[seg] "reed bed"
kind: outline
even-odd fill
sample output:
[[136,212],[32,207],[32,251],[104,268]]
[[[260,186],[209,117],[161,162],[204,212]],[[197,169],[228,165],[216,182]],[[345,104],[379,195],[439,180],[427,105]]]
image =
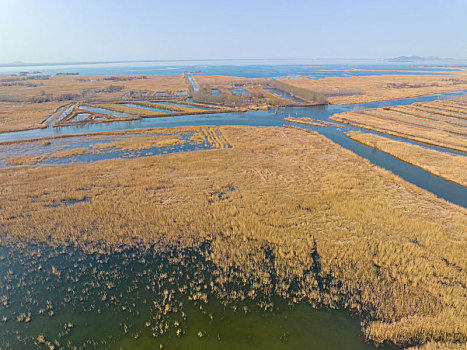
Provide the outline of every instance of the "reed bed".
[[408,163],[415,165],[436,175],[444,178],[449,181],[457,183],[463,186],[467,186],[467,156],[457,155],[438,151],[426,148],[401,141],[394,140],[373,134],[357,132],[351,132],[347,135],[354,140],[370,147],[376,148]]
[[389,109],[370,109],[361,111],[361,113],[370,117],[382,119],[399,124],[411,126],[419,128],[420,127],[430,129],[436,129],[440,131],[467,137],[467,134],[460,124],[455,123],[451,120],[447,121],[440,117],[436,118],[436,114],[430,113],[431,118],[427,118],[420,114],[414,114],[419,112],[415,109],[410,108],[408,112],[402,113]]
[[[143,106],[164,109],[176,112],[182,112],[187,113],[200,112],[204,110],[198,109],[197,110],[196,106],[203,106],[199,104],[193,105],[193,108],[190,108],[178,105],[172,105],[159,103],[155,102],[139,101],[137,103]],[[176,103],[175,100],[174,103]]]
[[343,125],[337,123],[331,122],[324,120],[318,120],[307,117],[296,118],[292,117],[287,117],[289,118],[284,118],[284,120],[292,123],[309,125],[321,127],[332,126],[336,127],[339,131],[341,130],[339,129],[343,127]]
[[[150,75],[141,77],[76,76],[72,75],[44,76],[36,86],[4,86],[0,87],[0,127],[0,132],[30,129],[46,126],[40,124],[59,107],[70,103],[83,102],[89,103],[97,101],[109,103],[122,102],[122,96],[131,96],[127,102],[132,102],[141,98],[156,97],[156,93],[163,93],[167,96],[176,96],[177,91],[188,91],[188,86],[182,75]],[[314,91],[338,91],[355,92],[355,95],[339,96],[329,96],[329,101],[336,104],[357,103],[409,97],[467,89],[465,73],[458,73],[459,79],[452,79],[452,75],[434,76],[430,75],[402,76],[393,75],[358,78],[328,78],[313,80],[302,77],[281,81],[291,88],[312,95]],[[291,105],[290,101],[285,100],[258,87],[269,82],[265,79],[248,79],[237,77],[215,76],[195,76],[200,85],[206,85],[224,90],[236,85],[245,85],[248,91],[262,98],[232,97],[226,100],[233,106],[264,108],[268,106]],[[164,108],[178,112],[197,112],[180,106],[156,106],[152,107]],[[457,108],[461,113],[464,109],[459,101]],[[419,87],[394,87],[414,84]],[[147,111],[137,110],[138,114],[146,115]],[[10,79],[12,76],[2,74],[3,78]]]
[[[106,76],[54,75],[56,76],[44,76],[44,79],[37,80],[38,84],[33,84],[27,87],[22,85],[0,86],[0,132],[5,132],[32,129],[43,127],[42,122],[61,106],[75,102],[84,101],[88,103],[94,101],[121,101],[122,96],[131,92],[143,90],[150,94],[161,92],[171,95],[175,95],[177,91],[187,91],[187,86],[182,75],[153,75],[140,79],[133,76],[127,77],[118,77],[116,82]],[[0,75],[5,79],[17,79],[17,77],[9,75]]]
[[256,86],[248,87],[247,88],[247,92],[248,90],[251,94],[259,96],[263,96],[266,100],[267,104],[271,106],[286,106],[293,105],[297,104],[295,102],[288,99],[284,98],[277,94],[275,94],[266,90],[263,86],[259,85]]
[[467,348],[467,344],[465,343],[452,343],[434,342],[430,342],[420,346],[416,346],[408,348],[407,350],[466,350]]
[[[96,106],[116,111],[135,115],[148,116],[159,114],[166,115],[166,113],[161,111],[162,112],[148,110],[143,108],[131,107],[120,104],[97,104]],[[203,111],[195,108],[188,108],[180,106],[168,105],[153,102],[141,101],[133,101],[133,103],[138,104],[142,106],[151,107],[165,110],[169,111],[189,113],[190,112],[198,112]]]
[[303,124],[315,126],[320,127],[325,127],[326,125],[320,120],[315,120],[307,117],[297,118],[291,117],[287,117],[289,118],[284,118],[285,121],[292,122],[298,124]]
[[[147,92],[154,94],[158,92],[165,93],[175,94],[179,91],[187,91],[187,85],[184,80],[183,75],[167,75],[148,75],[143,79],[135,79],[135,75],[117,77],[101,76],[61,75],[49,76],[34,87],[14,86],[0,86],[0,96],[4,98],[6,97],[17,100],[36,100],[40,101],[51,100],[58,98],[66,99],[89,100],[121,100],[121,96],[129,92]],[[119,87],[113,90],[112,87]]]
[[329,103],[334,104],[350,104],[371,102],[412,97],[463,90],[467,90],[467,73],[464,71],[459,71],[454,75],[450,72],[446,71],[447,75],[396,75],[388,75],[357,77],[330,77],[319,79],[310,79],[298,76],[296,79],[281,79],[288,84],[310,90],[325,92],[334,90],[348,92],[344,94],[328,97]]
[[427,103],[423,104],[414,104],[414,106],[417,106],[419,111],[425,111],[429,114],[433,113],[436,114],[450,118],[454,118],[463,120],[467,119],[466,115],[465,114],[466,111],[456,108],[453,106],[449,106],[430,103]]
[[457,117],[454,113],[450,113],[449,115],[437,113],[436,111],[430,110],[416,106],[412,107],[400,106],[395,107],[391,107],[391,111],[398,112],[402,114],[410,117],[412,115],[409,113],[416,113],[416,116],[422,119],[428,119],[428,121],[431,121],[451,124],[452,126],[456,126],[467,127],[467,120]]
[[[292,128],[220,127],[221,132],[232,147],[228,148],[126,160],[106,160],[90,164],[28,167],[0,170],[1,195],[0,226],[0,245],[18,242],[44,242],[57,246],[74,244],[91,251],[132,247],[177,247],[177,251],[189,248],[203,253],[214,270],[213,285],[229,285],[230,281],[240,281],[249,288],[234,297],[253,298],[261,291],[270,295],[277,295],[294,302],[306,301],[314,305],[348,309],[362,316],[362,328],[368,338],[378,343],[390,342],[410,346],[434,342],[450,344],[467,342],[467,333],[465,288],[467,211],[434,196],[369,163],[313,132]],[[210,285],[199,270],[200,283]],[[52,205],[72,201],[74,205]],[[191,297],[204,299],[202,292]]]
[[143,116],[147,116],[157,114],[163,114],[163,112],[157,112],[133,107],[125,106],[120,104],[106,103],[103,103],[94,105],[94,106],[101,108],[107,109],[118,112],[125,113],[130,115]]
[[446,107],[455,109],[455,110],[467,112],[467,104],[465,104],[462,100],[462,98],[455,100],[451,100],[447,102],[443,100],[438,101],[438,105]]
[[[467,152],[467,126],[463,119],[459,119],[457,113],[453,114],[447,106],[455,106],[459,102],[451,101],[444,101],[443,104],[437,102],[419,103],[406,106],[385,107],[376,109],[365,110],[360,112],[347,112],[331,116],[330,119],[340,122],[400,137],[407,138],[424,143],[457,150]],[[432,107],[436,106],[437,112],[433,112],[427,113],[427,108],[422,111],[420,109],[425,107]]]
[[22,156],[12,156],[5,159],[5,163],[8,165],[12,166],[21,165],[31,165],[39,163],[45,159],[46,159],[46,156],[42,156],[24,155]]
[[228,142],[225,138],[222,133],[219,129],[215,130],[214,128],[202,128],[202,131],[208,143],[212,145],[213,147],[218,149],[229,148],[230,146]]
[[19,130],[25,130],[45,127],[41,125],[45,120],[59,108],[64,105],[64,103],[56,102],[51,102],[39,104],[31,103],[20,103],[0,102],[0,132],[7,132]]

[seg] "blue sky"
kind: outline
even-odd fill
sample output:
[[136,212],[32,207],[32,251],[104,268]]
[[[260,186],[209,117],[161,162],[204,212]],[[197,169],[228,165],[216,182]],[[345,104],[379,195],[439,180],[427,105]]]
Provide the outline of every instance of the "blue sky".
[[96,61],[155,59],[282,58],[382,58],[410,55],[467,58],[467,0],[356,0],[352,1],[336,0],[239,0],[235,1],[211,0],[168,0],[164,1],[134,0],[0,0],[0,62],[24,61],[29,62]]

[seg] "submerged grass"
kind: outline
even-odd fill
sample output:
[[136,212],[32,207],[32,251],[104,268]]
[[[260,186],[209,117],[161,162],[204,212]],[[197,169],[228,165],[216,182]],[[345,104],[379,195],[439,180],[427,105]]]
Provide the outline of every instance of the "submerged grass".
[[[419,345],[429,342],[466,343],[467,333],[465,287],[467,210],[437,198],[339,147],[316,133],[290,128],[220,127],[220,132],[233,148],[158,156],[128,160],[110,160],[77,165],[26,167],[0,170],[1,189],[0,245],[24,241],[45,242],[55,245],[77,244],[90,251],[135,246],[162,247],[166,246],[203,251],[207,245],[206,258],[215,268],[216,283],[228,285],[232,279],[251,286],[242,296],[253,298],[258,290],[283,297],[293,302],[305,301],[317,306],[348,309],[361,315],[366,336],[377,343],[392,342],[404,345]],[[53,203],[80,201],[75,205],[57,206]],[[215,140],[216,135],[204,135]]]
[[108,143],[100,143],[92,146],[94,149],[98,149],[115,148],[125,151],[134,151],[150,149],[155,148],[159,148],[171,146],[182,144],[184,142],[179,135],[162,135],[160,136],[137,136]]
[[[43,163],[50,163],[57,159],[61,159],[90,154],[101,154],[103,159],[107,155],[117,150],[136,156],[140,155],[139,151],[157,148],[168,148],[174,146],[182,146],[188,143],[192,145],[204,145],[209,148],[230,148],[229,144],[218,128],[207,126],[201,127],[187,127],[174,129],[166,128],[158,128],[110,132],[92,133],[85,135],[63,135],[55,140],[61,142],[55,142],[54,138],[49,138],[19,141],[0,145],[0,165],[2,162],[7,166],[30,165],[37,165]],[[162,153],[170,152],[169,148]],[[88,147],[81,147],[86,143]]]

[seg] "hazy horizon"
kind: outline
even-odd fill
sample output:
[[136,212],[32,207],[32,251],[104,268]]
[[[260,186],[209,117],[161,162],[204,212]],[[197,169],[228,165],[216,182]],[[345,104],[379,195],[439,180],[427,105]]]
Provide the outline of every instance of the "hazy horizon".
[[325,57],[309,58],[205,58],[183,59],[145,59],[123,60],[82,61],[44,61],[40,62],[26,61],[22,61],[0,62],[0,66],[7,66],[16,67],[27,66],[25,67],[34,66],[65,65],[107,64],[134,63],[163,63],[165,62],[170,63],[181,62],[179,63],[194,62],[219,62],[238,61],[242,62],[251,61],[262,61],[283,62],[287,61],[294,62],[302,61],[302,64],[308,64],[304,61],[320,61],[320,63],[329,61],[334,62],[358,61],[379,62],[383,62],[395,64],[412,63],[422,63],[425,61],[430,62],[437,61],[452,62],[456,63],[461,62],[467,62],[467,58],[435,57],[420,57],[422,60],[406,61],[390,61],[394,58],[407,57],[409,58],[417,55],[403,55],[396,57],[368,58],[357,57],[353,58]]
[[129,5],[122,1],[67,1],[47,0],[39,2],[28,0],[19,2],[0,0],[0,65],[14,62],[37,63],[210,60],[248,60],[343,59],[384,59],[401,56],[411,56],[451,58],[462,60],[467,58],[467,45],[460,36],[467,31],[467,23],[463,17],[467,10],[467,3],[460,0],[444,2],[438,0],[405,2],[397,1],[384,3],[366,0],[356,1],[349,8],[343,0],[325,1],[296,1],[293,5],[279,1],[252,1],[240,0],[234,3],[219,3],[212,0],[206,0],[195,3],[178,0],[170,2],[138,0]]

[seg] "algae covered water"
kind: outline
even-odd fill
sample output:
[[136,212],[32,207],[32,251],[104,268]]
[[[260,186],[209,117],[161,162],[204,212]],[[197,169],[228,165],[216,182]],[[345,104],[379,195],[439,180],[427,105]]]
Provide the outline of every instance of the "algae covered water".
[[115,249],[106,252],[97,248],[91,251],[72,246],[52,248],[46,245],[0,247],[0,315],[2,326],[0,330],[0,349],[66,348],[71,349],[106,348],[117,349],[255,349],[374,349],[372,345],[364,340],[358,319],[343,311],[317,309],[305,300],[297,300],[291,285],[288,298],[279,296],[276,284],[281,279],[273,275],[272,283],[262,283],[253,277],[258,271],[228,272],[208,258],[209,250],[206,246],[191,250],[163,249],[154,247]]

